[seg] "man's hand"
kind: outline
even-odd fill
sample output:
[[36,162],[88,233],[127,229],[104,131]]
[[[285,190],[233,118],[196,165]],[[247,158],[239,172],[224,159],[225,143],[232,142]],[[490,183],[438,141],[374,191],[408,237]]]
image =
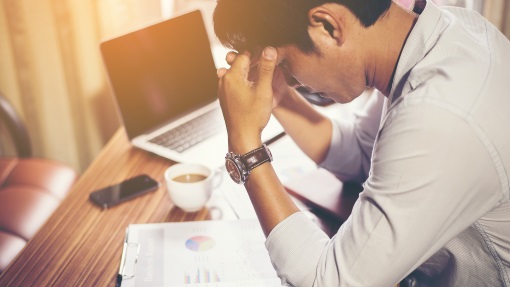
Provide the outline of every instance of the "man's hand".
[[[276,65],[273,75],[272,85],[273,93],[273,103],[272,107],[273,109],[277,107],[283,97],[285,97],[289,92],[290,87],[288,85],[284,73],[280,67]],[[257,59],[256,63],[251,65],[251,68],[249,74],[249,80],[255,82],[257,81],[260,59]]]
[[[272,84],[273,92],[273,109],[277,107],[280,102],[282,98],[289,94],[293,88],[289,86],[283,69],[276,65],[274,72]],[[249,81],[256,82],[257,80],[260,56],[261,55],[256,55],[256,57],[252,56],[250,70],[248,76]],[[237,53],[233,52],[229,52],[226,56],[226,62],[231,66],[236,58]]]
[[263,51],[258,64],[258,71],[255,75],[255,81],[250,81],[250,56],[248,52],[244,52],[236,56],[233,60],[230,69],[221,68],[218,70],[219,84],[219,98],[227,128],[229,139],[229,145],[231,150],[237,153],[243,154],[256,148],[261,146],[261,133],[263,129],[267,124],[271,115],[273,104],[273,90],[272,83],[276,65],[277,55],[276,49],[271,47],[266,47]]

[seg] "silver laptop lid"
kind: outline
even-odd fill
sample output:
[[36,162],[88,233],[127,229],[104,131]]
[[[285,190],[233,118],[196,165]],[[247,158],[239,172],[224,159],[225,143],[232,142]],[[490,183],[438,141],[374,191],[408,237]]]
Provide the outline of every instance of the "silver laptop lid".
[[201,12],[197,10],[138,30],[103,42],[100,47],[110,82],[127,134],[130,139],[160,127],[169,122],[215,101],[217,97],[217,80],[215,67],[208,37]]

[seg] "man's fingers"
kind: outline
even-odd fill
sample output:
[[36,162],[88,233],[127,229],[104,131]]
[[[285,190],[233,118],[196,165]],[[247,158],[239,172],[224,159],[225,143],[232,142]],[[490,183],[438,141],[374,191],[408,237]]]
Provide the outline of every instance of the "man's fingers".
[[236,58],[237,54],[236,52],[231,51],[229,52],[228,52],[225,58],[227,63],[230,65],[232,65],[232,64]]
[[238,54],[237,55],[231,65],[231,67],[229,71],[234,74],[238,74],[247,79],[249,70],[250,68],[250,56],[249,52],[246,51]]
[[259,61],[258,78],[256,84],[257,87],[266,88],[272,88],[272,83],[275,67],[276,67],[277,53],[276,49],[272,47],[266,47],[263,51],[261,57]]
[[225,68],[220,68],[217,70],[217,74],[218,78],[222,78],[227,72],[228,70]]

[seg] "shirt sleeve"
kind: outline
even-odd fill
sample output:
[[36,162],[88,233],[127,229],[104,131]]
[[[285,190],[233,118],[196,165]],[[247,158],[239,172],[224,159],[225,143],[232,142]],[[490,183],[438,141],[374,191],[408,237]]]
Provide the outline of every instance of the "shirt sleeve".
[[381,118],[383,107],[385,102],[384,97],[379,91],[374,91],[361,111],[355,113],[355,120],[347,122],[345,120],[331,119],[333,127],[331,143],[326,158],[319,166],[328,170],[341,180],[360,183],[366,180],[370,166],[370,160],[376,135],[380,125]]
[[504,197],[495,167],[475,126],[468,120],[444,108],[433,104],[418,102],[413,104],[406,102],[390,112],[380,132],[378,141],[375,146],[370,174],[348,220],[341,227],[335,236],[329,239],[303,215],[294,215],[281,222],[269,235],[266,243],[272,262],[283,281],[295,286],[393,286],[458,234],[474,223],[481,216],[500,204]]

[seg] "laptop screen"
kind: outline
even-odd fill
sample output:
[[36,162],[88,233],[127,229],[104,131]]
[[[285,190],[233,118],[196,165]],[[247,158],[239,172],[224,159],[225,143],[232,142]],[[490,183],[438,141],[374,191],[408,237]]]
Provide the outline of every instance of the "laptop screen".
[[129,138],[133,138],[212,102],[217,98],[217,77],[208,37],[200,11],[195,11],[150,26],[116,38],[105,41],[101,45],[101,52],[115,97]]

